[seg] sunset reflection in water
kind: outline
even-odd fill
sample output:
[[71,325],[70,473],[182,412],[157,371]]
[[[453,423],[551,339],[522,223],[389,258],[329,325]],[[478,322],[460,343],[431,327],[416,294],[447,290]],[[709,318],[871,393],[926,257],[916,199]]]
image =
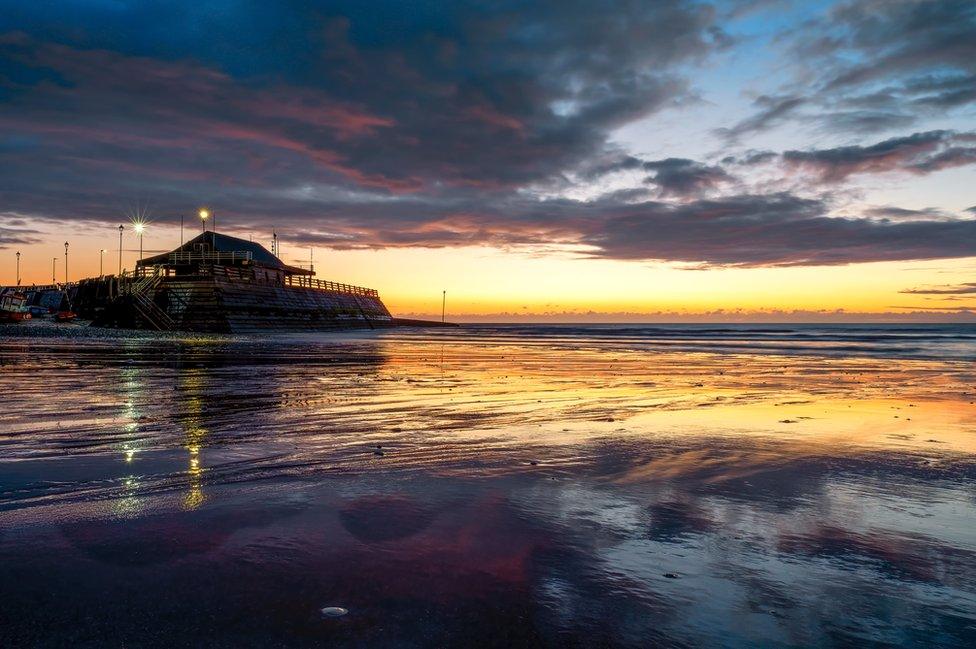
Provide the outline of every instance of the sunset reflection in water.
[[[972,361],[837,354],[645,349],[578,334],[522,339],[504,331],[294,337],[275,342],[247,339],[31,339],[0,342],[4,407],[0,423],[0,633],[21,646],[74,636],[82,645],[164,644],[187,633],[213,647],[246,644],[390,644],[406,636],[423,646],[549,644],[778,646],[857,643],[966,645],[976,637],[976,404]],[[317,610],[333,604],[350,610],[340,621],[322,619]]]

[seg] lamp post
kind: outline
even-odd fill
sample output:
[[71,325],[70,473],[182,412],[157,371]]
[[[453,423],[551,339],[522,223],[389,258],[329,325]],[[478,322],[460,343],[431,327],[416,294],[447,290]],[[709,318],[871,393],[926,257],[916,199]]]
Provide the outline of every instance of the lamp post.
[[56,263],[58,259],[57,257],[54,257],[52,263],[52,284],[56,284]]
[[100,277],[104,277],[104,257],[105,249],[100,249],[99,254],[100,252]]
[[65,284],[69,283],[68,282],[68,259],[69,243],[65,241],[64,245],[65,251]]
[[122,255],[123,253],[122,249],[122,245],[124,226],[120,225],[118,228],[119,234],[119,255],[118,272],[118,276],[121,277],[122,271]]
[[445,321],[446,307],[446,290],[444,290],[442,296],[442,323],[446,322]]
[[20,262],[21,252],[17,250],[16,255],[16,283],[18,287],[21,283],[20,274]]
[[206,221],[210,214],[209,210],[205,208],[201,208],[198,213],[200,220],[201,218],[202,229],[205,234],[206,231]]
[[145,224],[141,222],[137,222],[134,226],[134,230],[139,236],[140,247],[139,256],[139,260],[142,261],[143,255],[143,235],[145,228]]

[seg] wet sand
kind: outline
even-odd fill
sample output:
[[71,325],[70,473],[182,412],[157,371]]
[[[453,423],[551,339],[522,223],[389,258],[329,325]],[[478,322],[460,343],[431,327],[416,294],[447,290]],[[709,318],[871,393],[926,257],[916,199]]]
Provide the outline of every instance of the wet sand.
[[[871,330],[787,332],[680,333],[474,327],[461,330],[291,336],[275,339],[41,332],[28,336],[0,333],[0,646],[838,646],[970,646],[976,639],[976,368],[970,354],[972,329],[946,337],[938,331],[878,342]],[[342,618],[321,615],[329,605],[349,610]]]

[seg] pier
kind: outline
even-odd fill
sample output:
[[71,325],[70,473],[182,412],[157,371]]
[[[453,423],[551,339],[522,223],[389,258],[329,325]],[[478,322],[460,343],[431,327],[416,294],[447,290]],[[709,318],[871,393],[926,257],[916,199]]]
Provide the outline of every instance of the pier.
[[140,260],[133,272],[87,279],[74,283],[43,288],[66,292],[79,316],[91,320],[94,326],[194,332],[231,333],[276,330],[313,330],[363,328],[373,329],[396,326],[455,326],[448,323],[393,318],[376,289],[316,278],[312,270],[287,265],[258,243],[207,231],[172,251]]

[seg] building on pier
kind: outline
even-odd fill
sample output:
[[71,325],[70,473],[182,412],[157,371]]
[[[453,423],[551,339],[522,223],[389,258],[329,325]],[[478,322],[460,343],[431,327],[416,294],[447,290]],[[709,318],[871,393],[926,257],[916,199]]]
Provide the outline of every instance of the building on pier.
[[170,252],[140,260],[132,276],[88,281],[115,281],[108,291],[113,299],[102,308],[96,308],[95,325],[137,327],[168,330],[230,333],[274,329],[372,328],[397,324],[375,290],[316,278],[313,270],[287,265],[260,244],[226,235],[208,231]]

